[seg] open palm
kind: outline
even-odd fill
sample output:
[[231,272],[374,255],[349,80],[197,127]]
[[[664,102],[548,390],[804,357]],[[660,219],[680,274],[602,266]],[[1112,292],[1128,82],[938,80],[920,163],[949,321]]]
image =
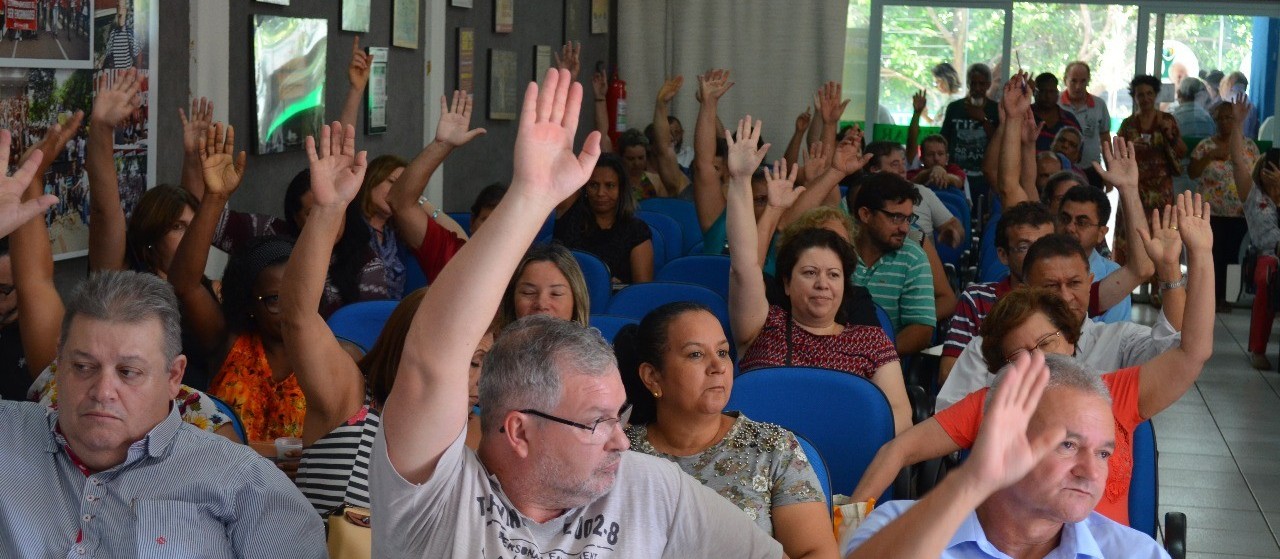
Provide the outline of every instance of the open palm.
[[748,115],[738,122],[736,137],[726,129],[725,133],[728,149],[727,164],[732,177],[739,178],[752,176],[759,167],[769,148],[769,144],[758,147],[762,125],[762,121],[754,120]]
[[92,121],[114,127],[140,107],[141,101],[139,96],[140,84],[136,69],[131,69],[118,74],[115,78],[114,82],[108,85],[107,72],[99,77],[92,110]]
[[308,137],[306,143],[311,179],[312,193],[317,204],[323,206],[347,205],[359,191],[367,168],[366,151],[356,152],[354,127],[335,122],[322,127],[319,140],[319,151],[317,152],[315,138]]
[[855,173],[863,168],[872,158],[874,154],[863,154],[858,140],[862,136],[858,133],[851,133],[836,147],[832,162],[832,167],[847,175]]
[[801,166],[792,164],[789,175],[786,160],[777,160],[772,168],[765,169],[768,205],[775,208],[786,209],[790,208],[804,191],[805,187],[795,187],[794,184]]
[[473,106],[473,97],[462,90],[454,90],[451,106],[446,96],[441,96],[441,118],[437,125],[435,139],[453,147],[458,147],[487,132],[484,128],[470,129],[470,122]]
[[1048,382],[1049,374],[1042,351],[1036,350],[1032,352],[1021,352],[1012,365],[1005,369],[984,415],[977,438],[964,468],[971,468],[978,480],[993,492],[1021,480],[1047,453],[1063,439],[1065,431],[1061,426],[1043,431],[1033,440],[1028,436],[1027,428]]
[[234,157],[234,128],[230,126],[225,127],[220,122],[207,129],[205,137],[200,140],[200,157],[206,190],[210,193],[229,197],[239,186],[243,178],[247,156],[243,150]]
[[183,142],[185,153],[194,154],[199,150],[200,141],[205,135],[212,121],[213,105],[206,97],[201,97],[192,101],[189,115],[179,107],[179,115],[183,130]]
[[541,88],[532,82],[525,93],[514,153],[513,190],[517,183],[531,193],[559,203],[586,183],[600,155],[600,133],[594,130],[586,137],[580,156],[573,153],[573,138],[578,126],[582,97],[581,85],[571,80],[568,70],[561,69],[548,72]]
[[1102,153],[1106,166],[1106,170],[1096,162],[1092,164],[1094,168],[1100,175],[1106,183],[1122,189],[1138,188],[1139,172],[1135,147],[1122,136],[1117,135],[1112,138],[1112,144],[1102,146]]
[[[0,174],[0,236],[5,236],[29,221],[41,215],[58,200],[55,196],[46,194],[25,202],[21,201],[23,194],[35,176],[44,158],[44,152],[35,149],[11,176]],[[7,130],[0,130],[0,160],[8,161],[11,147],[11,133]]]
[[1167,205],[1162,213],[1159,209],[1153,209],[1150,221],[1150,235],[1140,231],[1144,247],[1150,259],[1154,262],[1175,265],[1179,262],[1183,246],[1182,240],[1176,225],[1176,218],[1173,206]]
[[1179,232],[1188,251],[1194,251],[1202,254],[1211,249],[1213,244],[1213,232],[1210,225],[1210,207],[1197,192],[1194,196],[1187,192],[1182,192],[1176,200],[1177,208],[1176,218]]

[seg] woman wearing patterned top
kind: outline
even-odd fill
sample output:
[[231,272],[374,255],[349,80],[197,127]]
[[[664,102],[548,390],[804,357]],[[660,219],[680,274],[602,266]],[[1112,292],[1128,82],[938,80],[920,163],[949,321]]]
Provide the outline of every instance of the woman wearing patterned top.
[[626,430],[633,450],[672,460],[685,471],[741,508],[759,527],[781,543],[788,557],[837,557],[836,545],[829,528],[824,495],[812,466],[793,433],[776,425],[752,421],[737,412],[723,412],[732,388],[733,370],[728,341],[715,315],[706,307],[696,303],[681,302],[663,305],[647,314],[638,326],[627,326],[614,342],[628,400],[633,406],[630,427]]
[[[825,229],[810,229],[793,236],[779,250],[775,275],[788,299],[782,307],[769,304],[760,267],[750,179],[768,149],[757,149],[759,125],[753,130],[746,119],[739,126],[736,142],[730,137],[728,163],[731,176],[727,209],[731,262],[729,300],[731,327],[741,356],[741,370],[773,366],[823,367],[848,372],[868,379],[885,393],[893,412],[896,429],[902,431],[911,425],[910,408],[896,350],[882,329],[848,323],[842,308],[843,295],[858,263],[853,247],[836,233]],[[788,194],[793,198],[800,189],[793,189],[794,173],[788,179],[784,163],[767,172],[771,200]]]

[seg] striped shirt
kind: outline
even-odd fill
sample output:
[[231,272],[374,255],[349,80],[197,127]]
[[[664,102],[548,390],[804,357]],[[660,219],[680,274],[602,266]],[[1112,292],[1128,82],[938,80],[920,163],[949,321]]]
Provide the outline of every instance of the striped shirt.
[[87,471],[68,452],[65,439],[57,432],[57,413],[36,403],[0,401],[0,499],[5,505],[0,520],[0,557],[193,557],[216,558],[258,557],[318,558],[327,556],[323,525],[306,501],[279,469],[246,447],[181,422],[176,407],[144,437],[130,445],[125,462],[102,472]]
[[873,265],[867,266],[858,254],[858,264],[851,283],[867,288],[875,302],[885,309],[895,330],[899,331],[907,325],[920,324],[932,327],[936,324],[932,275],[927,258],[921,247],[913,241],[906,241],[900,249],[883,254]]
[[299,488],[319,513],[324,514],[345,503],[358,507],[369,508],[369,461],[373,443],[380,425],[380,416],[366,404],[355,415],[304,450],[296,478]]
[[998,300],[1012,289],[1011,279],[1007,277],[999,282],[980,283],[971,285],[962,292],[954,314],[952,318],[942,352],[943,357],[958,358],[970,340],[979,335],[981,325]]

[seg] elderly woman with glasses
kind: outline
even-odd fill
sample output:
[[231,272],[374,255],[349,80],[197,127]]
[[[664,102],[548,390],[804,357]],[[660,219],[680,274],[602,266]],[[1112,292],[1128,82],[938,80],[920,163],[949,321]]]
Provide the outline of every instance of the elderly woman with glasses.
[[[1211,294],[1213,290],[1212,232],[1209,226],[1209,205],[1193,203],[1186,193],[1178,197],[1177,218],[1168,229],[1178,232],[1189,253],[1189,291],[1181,345],[1169,349],[1144,364],[1101,375],[1111,394],[1116,427],[1116,447],[1108,462],[1110,470],[1104,495],[1095,510],[1122,524],[1128,524],[1128,495],[1132,469],[1132,435],[1136,426],[1172,405],[1193,385],[1212,352],[1214,312]],[[1047,354],[1074,355],[1081,330],[1066,302],[1053,291],[1039,288],[1023,288],[1010,293],[995,306],[983,325],[982,351],[993,374],[1024,351],[1039,349]],[[903,433],[880,449],[851,497],[856,501],[881,494],[902,467],[971,447],[984,411],[984,401],[989,390],[985,387]],[[1154,242],[1144,230],[1141,235],[1143,242]]]

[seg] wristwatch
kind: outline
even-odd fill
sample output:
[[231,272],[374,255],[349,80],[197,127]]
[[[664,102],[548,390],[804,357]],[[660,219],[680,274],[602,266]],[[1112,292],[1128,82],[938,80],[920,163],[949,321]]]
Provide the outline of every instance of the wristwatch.
[[1167,282],[1161,281],[1159,285],[1161,291],[1164,291],[1173,289],[1184,288],[1188,283],[1187,277],[1184,273],[1180,279],[1172,282]]

